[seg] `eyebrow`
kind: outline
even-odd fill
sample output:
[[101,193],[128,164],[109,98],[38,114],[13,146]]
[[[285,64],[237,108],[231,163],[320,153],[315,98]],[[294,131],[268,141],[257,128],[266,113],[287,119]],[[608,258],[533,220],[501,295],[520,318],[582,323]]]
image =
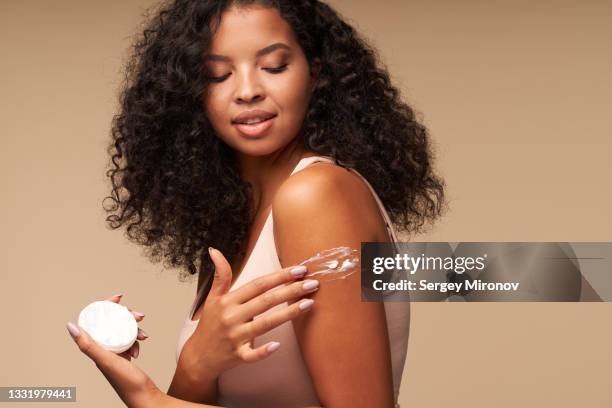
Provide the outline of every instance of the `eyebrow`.
[[[278,42],[268,46],[261,49],[256,52],[255,57],[258,58],[264,55],[269,54],[279,49],[291,50],[291,48],[286,44]],[[209,54],[204,57],[205,60],[229,62],[230,58],[226,56],[215,54]]]

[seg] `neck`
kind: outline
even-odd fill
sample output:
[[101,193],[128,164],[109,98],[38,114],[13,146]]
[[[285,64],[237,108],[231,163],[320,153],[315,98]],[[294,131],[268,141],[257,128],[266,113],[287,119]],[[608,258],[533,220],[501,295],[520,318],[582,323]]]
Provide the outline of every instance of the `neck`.
[[237,154],[237,159],[241,177],[246,181],[250,183],[252,187],[255,213],[261,209],[266,208],[271,204],[272,198],[277,189],[280,185],[290,174],[301,158],[314,155],[315,154],[304,149],[301,137],[296,137],[293,141],[283,148],[273,153],[263,156],[250,156],[242,154]]

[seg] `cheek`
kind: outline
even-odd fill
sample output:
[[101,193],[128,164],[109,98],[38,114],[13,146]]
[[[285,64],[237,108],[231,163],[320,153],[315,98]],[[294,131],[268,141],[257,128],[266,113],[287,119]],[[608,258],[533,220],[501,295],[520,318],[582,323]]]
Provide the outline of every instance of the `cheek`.
[[310,95],[308,85],[308,80],[301,75],[297,75],[292,77],[288,76],[285,80],[277,82],[274,86],[274,91],[277,101],[282,107],[285,114],[302,116],[308,104]]
[[213,126],[221,124],[225,121],[225,115],[227,110],[223,108],[222,95],[217,91],[211,91],[204,97],[203,104],[204,111]]

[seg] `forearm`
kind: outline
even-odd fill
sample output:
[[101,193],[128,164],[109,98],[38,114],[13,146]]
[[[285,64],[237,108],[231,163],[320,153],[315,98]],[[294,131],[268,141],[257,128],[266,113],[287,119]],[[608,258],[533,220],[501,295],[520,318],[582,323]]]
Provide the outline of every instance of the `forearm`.
[[[151,407],[156,408],[216,408],[220,408],[220,406],[214,405],[202,404],[181,400],[160,392],[155,398],[155,401],[147,406],[147,408]],[[323,407],[308,407],[306,408],[321,408]]]
[[215,403],[217,395],[217,376],[212,375],[207,378],[195,378],[190,374],[189,370],[185,369],[181,363],[177,367],[166,396],[178,398],[184,402],[189,401],[196,403]]

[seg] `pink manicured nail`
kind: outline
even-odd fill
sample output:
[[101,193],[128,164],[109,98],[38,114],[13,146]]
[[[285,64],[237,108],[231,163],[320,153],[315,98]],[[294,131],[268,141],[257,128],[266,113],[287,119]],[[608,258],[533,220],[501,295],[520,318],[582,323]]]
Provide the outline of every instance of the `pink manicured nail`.
[[303,311],[308,309],[313,305],[314,301],[313,299],[305,299],[299,303],[299,309]]
[[132,353],[133,358],[137,358],[139,354],[139,349],[138,347],[134,347],[132,350],[131,355]]
[[80,334],[80,330],[79,329],[75,324],[71,322],[67,322],[66,327],[73,339],[74,339]]
[[319,284],[320,283],[316,280],[306,280],[303,284],[302,286],[305,291],[314,290],[312,289],[318,288]]
[[275,351],[280,347],[280,343],[278,342],[271,342],[266,348],[267,352],[270,353],[271,353]]
[[302,265],[292,268],[290,271],[291,274],[296,277],[300,277],[304,275],[307,271],[307,267]]
[[143,330],[139,328],[138,330],[142,335],[143,336],[145,337],[143,338],[147,338],[149,337],[147,333]]
[[138,317],[145,317],[145,314],[141,313],[142,312],[133,311],[133,315],[134,314]]
[[116,294],[111,297],[117,297],[121,298],[124,294],[122,293],[118,293],[120,294]]

